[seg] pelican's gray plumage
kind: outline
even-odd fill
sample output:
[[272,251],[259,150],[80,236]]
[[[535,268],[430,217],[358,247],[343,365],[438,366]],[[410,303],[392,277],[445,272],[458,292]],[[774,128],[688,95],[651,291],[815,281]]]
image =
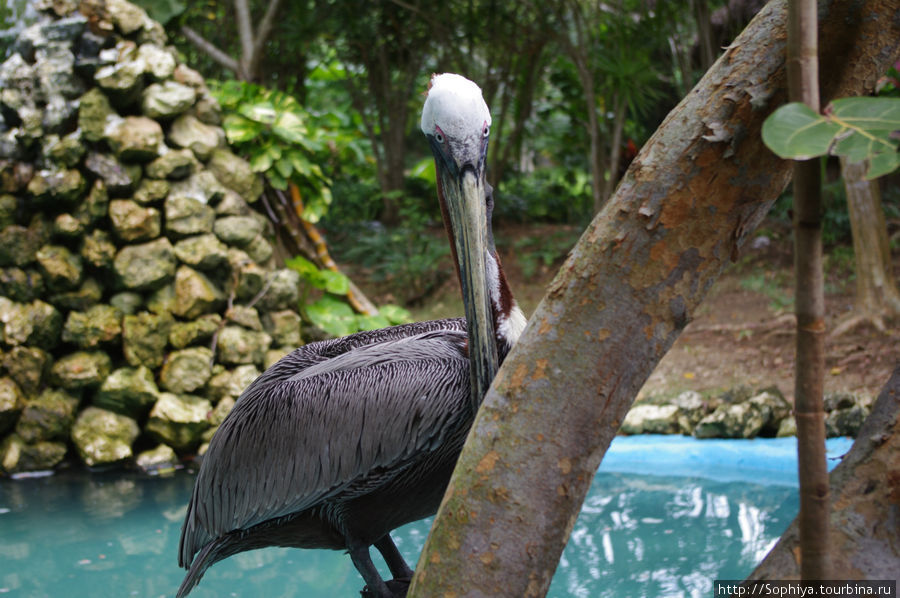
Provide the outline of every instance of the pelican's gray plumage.
[[[435,514],[481,399],[499,365],[524,327],[524,318],[514,302],[499,263],[490,230],[492,196],[483,174],[491,118],[477,85],[458,75],[434,75],[423,111],[422,128],[430,142],[437,167],[439,197],[463,291],[466,317],[396,326],[303,346],[273,365],[244,391],[212,439],[200,468],[182,529],[178,564],[188,570],[177,597],[186,596],[213,563],[239,552],[267,546],[346,549],[366,583],[368,595],[380,597],[404,596],[412,573],[389,537],[393,528]],[[379,549],[395,579],[383,581],[371,561],[369,546]]]

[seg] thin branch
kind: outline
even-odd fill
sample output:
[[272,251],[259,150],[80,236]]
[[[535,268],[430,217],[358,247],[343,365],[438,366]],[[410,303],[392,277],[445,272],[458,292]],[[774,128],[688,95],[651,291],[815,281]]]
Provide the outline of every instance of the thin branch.
[[274,25],[275,18],[280,7],[281,0],[271,0],[262,19],[257,27],[250,59],[248,62],[249,66],[248,71],[256,76],[265,46]]
[[251,17],[247,0],[235,0],[235,6],[237,25],[242,50],[240,63],[248,80],[252,72],[250,68],[254,46]]
[[200,50],[222,66],[234,72],[237,76],[241,77],[241,68],[239,63],[226,53],[204,38],[197,32],[188,26],[184,25],[181,28],[181,34]]

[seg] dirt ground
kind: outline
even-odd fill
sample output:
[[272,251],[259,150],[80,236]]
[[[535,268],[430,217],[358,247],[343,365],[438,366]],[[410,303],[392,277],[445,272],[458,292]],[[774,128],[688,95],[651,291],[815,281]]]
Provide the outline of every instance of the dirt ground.
[[[793,286],[790,241],[788,236],[759,249],[751,249],[717,281],[685,330],[652,374],[641,392],[643,396],[670,397],[687,389],[712,394],[743,385],[758,388],[777,386],[788,400],[793,400],[794,343]],[[844,391],[876,395],[900,360],[900,334],[895,320],[886,335],[869,326],[858,327],[839,337],[827,336],[825,392]],[[502,237],[521,235],[522,231],[505,229],[497,232],[502,259],[515,296],[527,314],[533,312],[564,256],[529,277],[524,276],[513,252],[503,250]],[[829,330],[853,309],[854,284],[851,258],[842,260],[826,259],[826,297],[827,323]],[[454,279],[449,281],[422,306],[413,309],[413,317],[418,320],[462,314]],[[900,256],[895,256],[895,275],[900,281]]]

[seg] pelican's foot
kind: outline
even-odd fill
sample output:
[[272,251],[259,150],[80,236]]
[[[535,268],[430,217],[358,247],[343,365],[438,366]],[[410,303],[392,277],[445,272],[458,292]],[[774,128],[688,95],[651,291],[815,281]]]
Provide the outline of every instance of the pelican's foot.
[[387,595],[381,595],[371,590],[366,585],[360,593],[362,598],[405,598],[412,579],[408,578],[406,579],[392,579],[385,582],[385,584],[390,593]]

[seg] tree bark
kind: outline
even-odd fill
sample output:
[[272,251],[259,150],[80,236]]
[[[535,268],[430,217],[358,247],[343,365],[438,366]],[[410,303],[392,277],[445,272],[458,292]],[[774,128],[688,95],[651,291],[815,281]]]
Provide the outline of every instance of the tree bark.
[[[825,417],[823,400],[825,355],[825,315],[822,243],[821,162],[818,158],[793,162],[794,208],[794,261],[795,281],[796,349],[794,412],[797,424],[799,489],[800,501],[801,575],[804,580],[829,579],[827,518],[829,506],[828,475],[825,452]],[[820,110],[819,95],[817,46],[817,7],[814,0],[794,0],[789,3],[787,65],[790,101],[805,103],[816,112]]]
[[848,205],[855,257],[856,293],[853,312],[835,328],[833,334],[837,336],[856,325],[866,322],[871,323],[881,332],[888,332],[883,319],[900,315],[900,292],[893,277],[891,257],[884,212],[882,208],[879,182],[865,179],[866,162],[851,163],[841,156],[841,165]]
[[[787,1],[771,1],[644,146],[613,196],[580,239],[498,374],[478,414],[425,547],[409,593],[410,597],[479,596],[544,596],[597,467],[640,387],[689,321],[706,292],[763,217],[788,181],[791,167],[764,148],[759,134],[764,118],[787,99],[784,59]],[[896,56],[900,22],[877,17],[900,10],[900,0],[823,2],[822,37],[835,41],[822,56],[825,97],[866,93]]]
[[[898,505],[900,498],[900,473],[896,470],[900,459],[900,366],[898,366],[878,397],[868,418],[861,428],[851,449],[830,475],[830,494],[834,498],[829,519],[831,542],[830,559],[832,567],[829,573],[832,579],[895,579],[900,568],[900,549],[897,545]],[[798,561],[799,526],[796,518],[775,546],[748,578],[752,580],[791,580],[800,578],[800,565]]]

